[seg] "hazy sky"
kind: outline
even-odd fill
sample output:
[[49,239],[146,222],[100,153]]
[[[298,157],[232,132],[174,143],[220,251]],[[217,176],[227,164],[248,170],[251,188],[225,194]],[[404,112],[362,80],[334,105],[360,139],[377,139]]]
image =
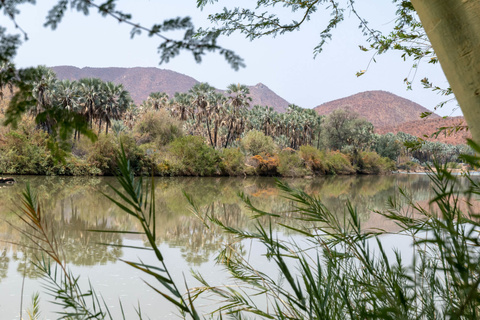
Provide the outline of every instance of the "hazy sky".
[[[238,35],[220,38],[220,44],[233,50],[244,58],[247,67],[236,72],[217,54],[209,54],[201,64],[196,64],[190,54],[186,52],[168,64],[159,65],[159,57],[156,49],[161,40],[143,35],[130,40],[130,28],[110,18],[103,18],[93,11],[88,18],[75,11],[69,11],[57,30],[52,31],[43,27],[47,11],[57,1],[45,0],[34,6],[28,5],[22,6],[18,22],[28,34],[29,40],[22,45],[15,60],[16,66],[23,67],[42,64],[47,66],[70,65],[80,67],[157,67],[182,73],[222,89],[232,83],[254,85],[261,82],[291,103],[310,108],[329,101],[367,90],[385,90],[414,101],[431,110],[443,98],[421,87],[419,81],[426,76],[445,87],[446,81],[439,65],[433,66],[425,64],[420,66],[415,78],[414,90],[407,91],[403,79],[410,75],[412,60],[404,62],[399,53],[389,53],[376,58],[377,63],[371,63],[366,74],[358,79],[355,72],[367,68],[373,53],[360,51],[357,45],[366,43],[358,27],[358,20],[347,12],[347,21],[334,31],[333,40],[325,46],[325,50],[314,60],[312,51],[319,41],[319,34],[329,18],[324,12],[318,12],[300,31],[273,38],[265,38],[251,42]],[[231,3],[248,3],[247,0],[238,1],[228,0],[220,1],[220,6],[209,6],[202,12],[195,7],[196,0],[124,0],[119,2],[123,10],[133,13],[134,19],[148,26],[176,16],[192,16],[195,25],[208,26],[206,15]],[[358,8],[359,12],[368,19],[374,28],[387,29],[393,25],[395,9],[391,2],[383,0],[370,0]],[[452,106],[437,112],[442,115],[452,115]],[[458,109],[453,115],[461,114]]]

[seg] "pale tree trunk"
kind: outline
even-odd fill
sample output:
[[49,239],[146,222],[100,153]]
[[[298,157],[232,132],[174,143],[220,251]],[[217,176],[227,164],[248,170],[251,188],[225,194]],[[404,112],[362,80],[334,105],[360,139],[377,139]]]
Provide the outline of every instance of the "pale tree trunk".
[[461,108],[471,132],[474,141],[480,144],[480,0],[412,0],[413,5],[418,14],[449,83]]

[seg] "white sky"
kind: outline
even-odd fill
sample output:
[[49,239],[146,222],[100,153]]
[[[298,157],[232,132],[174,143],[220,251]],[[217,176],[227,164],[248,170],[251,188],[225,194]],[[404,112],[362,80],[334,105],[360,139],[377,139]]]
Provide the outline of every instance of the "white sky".
[[[232,83],[254,85],[261,82],[288,101],[306,108],[311,108],[326,102],[367,90],[385,90],[414,101],[431,110],[444,98],[421,87],[419,80],[427,76],[441,86],[446,86],[446,81],[439,65],[421,65],[415,78],[414,90],[407,91],[403,79],[409,75],[412,62],[402,60],[399,53],[390,53],[377,57],[377,63],[372,63],[364,76],[357,78],[354,73],[367,67],[373,53],[360,51],[357,46],[366,42],[358,27],[358,21],[353,15],[336,30],[332,41],[325,46],[325,50],[314,60],[312,51],[319,41],[319,34],[327,22],[328,15],[320,11],[299,31],[275,38],[265,38],[251,42],[238,35],[221,38],[219,44],[233,50],[245,59],[247,67],[235,72],[218,54],[208,54],[200,65],[196,63],[187,51],[167,64],[158,65],[160,59],[156,49],[161,40],[143,35],[130,39],[130,27],[118,23],[110,18],[103,18],[93,11],[88,18],[75,11],[69,11],[57,30],[52,31],[43,27],[47,11],[57,1],[45,0],[34,6],[28,4],[20,8],[22,12],[17,20],[20,25],[28,34],[29,40],[22,45],[15,60],[18,68],[42,64],[47,66],[70,65],[80,67],[156,67],[168,69],[188,75],[199,81],[208,83],[222,90]],[[206,16],[210,13],[236,1],[220,0],[220,6],[206,8],[203,12],[197,9],[195,0],[124,0],[119,2],[124,10],[133,13],[134,19],[147,26],[177,16],[192,16],[196,26],[207,26]],[[390,1],[370,0],[357,10],[368,19],[374,28],[389,28],[394,24],[395,9]],[[453,103],[449,109],[445,107],[437,112],[442,115],[461,115],[460,109],[452,113]],[[243,0],[235,2],[243,4],[249,1]]]

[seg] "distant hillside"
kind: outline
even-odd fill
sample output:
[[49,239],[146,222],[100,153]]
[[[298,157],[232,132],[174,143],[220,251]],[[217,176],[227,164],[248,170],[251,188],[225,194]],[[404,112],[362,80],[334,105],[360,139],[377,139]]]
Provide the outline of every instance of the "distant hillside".
[[110,81],[119,84],[123,84],[125,89],[129,91],[133,100],[138,104],[145,100],[151,92],[160,91],[165,92],[171,96],[176,92],[185,92],[199,82],[191,77],[173,71],[155,68],[143,68],[139,67],[133,68],[89,68],[91,67],[80,68],[69,66],[59,66],[50,68],[57,74],[58,79],[78,80],[82,78],[98,78],[104,81]]
[[[382,91],[367,91],[344,98],[328,102],[314,108],[319,114],[324,115],[331,113],[334,109],[348,107],[362,116],[372,123],[377,128],[388,126],[394,126],[406,122],[420,119],[420,113],[430,111],[416,103],[388,92]],[[430,118],[438,118],[438,115],[434,114]]]
[[259,83],[254,86],[248,86],[252,100],[250,104],[252,106],[257,105],[268,106],[272,107],[275,111],[280,112],[284,112],[288,109],[289,102],[279,96],[265,85],[261,83]]
[[451,118],[436,118],[432,119],[430,118],[407,122],[394,126],[388,126],[375,129],[377,133],[384,134],[390,132],[394,133],[403,132],[423,138],[430,141],[437,141],[452,144],[462,144],[466,143],[466,139],[472,137],[468,131],[460,131],[447,136],[444,134],[440,134],[437,139],[431,138],[425,138],[424,135],[430,136],[440,128],[443,127],[453,127],[459,125],[467,125],[463,117],[453,117]]
[[[129,91],[135,103],[139,104],[146,99],[151,92],[166,92],[172,98],[175,92],[187,92],[191,87],[200,82],[191,77],[169,70],[154,68],[134,67],[136,68],[94,68],[86,67],[81,69],[73,66],[57,66],[51,68],[57,75],[59,79],[77,80],[83,78],[99,78],[105,81],[110,81],[124,85],[125,89]],[[276,94],[263,84],[260,83],[254,86],[249,86],[252,100],[251,105],[259,104],[271,106],[277,111],[284,112],[289,104],[288,102]]]

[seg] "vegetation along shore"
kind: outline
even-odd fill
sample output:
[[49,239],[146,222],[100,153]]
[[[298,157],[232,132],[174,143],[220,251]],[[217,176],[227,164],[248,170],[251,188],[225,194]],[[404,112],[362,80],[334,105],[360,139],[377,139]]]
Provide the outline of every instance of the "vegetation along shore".
[[[76,81],[58,80],[54,72],[46,67],[38,67],[36,78],[31,81],[31,98],[36,106],[18,120],[8,107],[8,95],[2,102],[0,120],[17,125],[0,127],[0,174],[67,175],[114,175],[117,169],[115,158],[122,144],[136,174],[164,176],[290,176],[294,177],[335,174],[381,174],[399,170],[417,170],[435,159],[454,168],[459,167],[458,154],[471,152],[468,146],[426,141],[419,145],[417,137],[402,132],[377,135],[372,124],[347,107],[337,109],[327,115],[321,116],[316,111],[291,104],[283,114],[268,106],[250,105],[249,88],[243,85],[233,83],[224,94],[205,83],[196,84],[186,93],[176,93],[173,97],[161,92],[154,92],[140,105],[135,105],[123,86],[93,78],[87,78]],[[85,121],[87,135],[83,137],[78,129],[73,130],[59,150],[66,151],[59,157],[50,153],[59,125],[52,115],[67,110]]]

